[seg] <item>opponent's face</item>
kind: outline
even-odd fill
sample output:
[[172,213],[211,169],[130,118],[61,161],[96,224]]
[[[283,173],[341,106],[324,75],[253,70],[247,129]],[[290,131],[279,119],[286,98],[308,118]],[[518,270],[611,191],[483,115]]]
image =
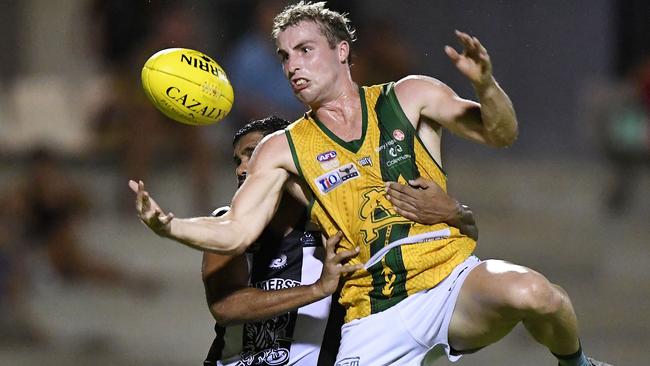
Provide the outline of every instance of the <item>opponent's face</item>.
[[277,43],[278,48],[277,52],[281,60],[284,72],[295,94],[300,101],[310,106],[314,106],[325,101],[335,93],[334,87],[337,80],[349,73],[349,69],[346,63],[349,47],[348,42],[341,42],[332,49],[317,23],[309,21],[304,21],[288,28],[278,34]]
[[247,175],[248,165],[253,152],[264,136],[262,132],[255,131],[244,135],[238,140],[234,146],[233,157],[236,168],[235,172],[238,180],[238,188],[242,185]]

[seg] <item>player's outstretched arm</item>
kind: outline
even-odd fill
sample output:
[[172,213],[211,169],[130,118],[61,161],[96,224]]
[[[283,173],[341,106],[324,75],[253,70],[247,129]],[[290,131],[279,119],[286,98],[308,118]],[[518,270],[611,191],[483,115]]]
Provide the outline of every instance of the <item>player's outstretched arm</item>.
[[507,147],[512,145],[517,138],[518,130],[517,121],[513,105],[505,91],[499,86],[492,73],[492,63],[486,50],[478,39],[456,30],[456,36],[465,49],[460,53],[450,46],[445,46],[445,52],[460,72],[468,78],[474,87],[479,103],[461,98],[448,86],[436,79],[425,76],[410,76],[399,81],[396,85],[396,93],[410,120],[417,123],[421,118],[439,124],[460,136],[495,147]]
[[212,253],[204,253],[202,275],[209,307],[212,314],[219,325],[226,326],[248,322],[264,320],[291,311],[329,296],[337,289],[340,277],[344,274],[358,270],[362,268],[361,264],[351,265],[345,263],[351,258],[358,254],[358,250],[345,251],[335,254],[335,248],[342,237],[341,232],[326,241],[326,256],[320,279],[313,284],[278,290],[264,290],[252,287],[247,287],[248,271],[248,266],[243,256],[225,256]]
[[458,228],[462,234],[466,235],[474,240],[478,240],[478,231],[472,211],[469,207],[460,203],[455,199],[446,193],[433,181],[421,177],[414,180],[409,181],[409,185],[405,185],[395,182],[386,182],[387,199],[394,205],[396,212],[405,217],[414,221],[424,224],[435,224],[444,222]]
[[210,251],[222,254],[241,254],[257,238],[273,216],[280,200],[284,184],[289,176],[289,171],[295,172],[295,168],[286,138],[283,133],[267,139],[259,145],[252,157],[248,177],[233,199],[230,212],[220,217],[175,218],[173,214],[164,212],[144,189],[144,184],[130,181],[129,185],[136,194],[136,208],[140,220],[158,235],[169,238],[196,249]]

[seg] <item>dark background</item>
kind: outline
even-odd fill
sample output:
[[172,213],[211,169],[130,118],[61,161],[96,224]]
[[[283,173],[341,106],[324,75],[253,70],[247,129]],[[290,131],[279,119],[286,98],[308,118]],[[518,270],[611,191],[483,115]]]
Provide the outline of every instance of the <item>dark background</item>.
[[[48,337],[44,343],[0,340],[0,363],[10,365],[88,365],[177,365],[200,364],[212,339],[212,320],[205,306],[200,279],[200,253],[155,237],[138,223],[126,185],[127,178],[143,177],[153,196],[178,216],[198,216],[229,202],[235,188],[230,145],[232,133],[248,119],[279,111],[270,101],[272,94],[288,93],[287,83],[272,83],[269,89],[243,87],[232,77],[237,99],[230,117],[215,125],[199,128],[180,125],[162,118],[142,96],[139,81],[140,67],[151,53],[170,46],[200,49],[218,60],[229,75],[252,73],[231,60],[240,41],[255,28],[255,1],[26,0],[0,3],[0,152],[0,193],[7,195],[28,175],[30,154],[37,148],[47,148],[59,157],[59,167],[73,184],[82,186],[93,204],[77,227],[80,243],[89,253],[116,265],[145,272],[163,282],[162,291],[151,297],[82,282],[70,284],[52,274],[39,251],[27,254],[25,306]],[[537,269],[569,291],[580,318],[585,351],[618,365],[642,365],[650,345],[648,282],[650,232],[649,117],[650,99],[638,91],[648,76],[638,70],[650,57],[650,1],[559,1],[435,1],[330,1],[333,8],[348,12],[359,33],[353,70],[366,83],[386,82],[412,73],[437,77],[465,98],[475,99],[471,86],[455,69],[442,49],[447,43],[459,49],[452,31],[460,29],[478,37],[491,54],[495,76],[515,104],[521,136],[512,148],[495,150],[445,135],[443,158],[452,194],[475,209],[480,229],[479,256],[504,258]],[[555,361],[519,329],[502,342],[461,361],[464,365],[551,365]],[[620,106],[638,105],[640,123],[624,140],[617,140]],[[295,119],[302,110],[294,104],[287,107],[286,118]]]

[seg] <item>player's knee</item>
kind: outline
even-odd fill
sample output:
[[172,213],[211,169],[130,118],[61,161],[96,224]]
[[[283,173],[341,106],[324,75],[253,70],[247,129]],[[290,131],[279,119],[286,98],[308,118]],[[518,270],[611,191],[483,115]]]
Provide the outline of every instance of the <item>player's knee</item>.
[[563,292],[540,274],[534,272],[530,272],[519,275],[515,281],[510,292],[510,303],[513,308],[524,316],[540,316],[552,314],[558,312],[565,304],[566,298]]

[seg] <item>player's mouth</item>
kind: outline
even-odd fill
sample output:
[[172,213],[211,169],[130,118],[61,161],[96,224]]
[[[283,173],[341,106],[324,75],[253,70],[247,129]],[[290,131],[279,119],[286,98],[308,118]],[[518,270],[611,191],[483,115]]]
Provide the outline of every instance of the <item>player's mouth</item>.
[[309,83],[307,79],[301,78],[293,78],[291,82],[294,92],[299,92],[307,87],[308,87]]

